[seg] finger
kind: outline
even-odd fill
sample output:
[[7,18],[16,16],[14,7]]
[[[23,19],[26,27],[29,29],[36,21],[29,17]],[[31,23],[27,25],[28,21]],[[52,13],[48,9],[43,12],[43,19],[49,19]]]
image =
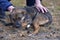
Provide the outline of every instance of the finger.
[[43,9],[46,13],[48,10],[48,9],[44,7]]
[[40,9],[42,12],[43,14],[44,12],[43,8],[40,8]]
[[40,12],[40,9],[37,7],[36,7],[39,12]]

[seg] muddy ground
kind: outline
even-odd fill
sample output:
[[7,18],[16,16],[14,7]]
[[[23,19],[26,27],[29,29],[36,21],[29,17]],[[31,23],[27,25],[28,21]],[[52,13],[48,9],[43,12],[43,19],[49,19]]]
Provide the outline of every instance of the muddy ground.
[[[40,32],[38,34],[34,36],[27,36],[27,33],[26,35],[25,33],[26,36],[21,36],[21,29],[19,28],[13,28],[10,26],[4,26],[0,21],[0,40],[60,40],[60,4],[59,6],[60,2],[59,0],[47,0],[49,1],[44,0],[43,2],[50,11],[52,15],[53,19],[53,21],[51,25],[47,27],[42,27],[40,28]],[[15,0],[13,1],[11,1],[15,4],[13,5],[20,6],[16,4],[20,3],[17,1]],[[21,2],[21,5],[23,3],[24,6],[24,3],[25,2]],[[17,2],[15,3],[14,3],[15,1]],[[22,0],[20,0],[20,1],[21,1]]]

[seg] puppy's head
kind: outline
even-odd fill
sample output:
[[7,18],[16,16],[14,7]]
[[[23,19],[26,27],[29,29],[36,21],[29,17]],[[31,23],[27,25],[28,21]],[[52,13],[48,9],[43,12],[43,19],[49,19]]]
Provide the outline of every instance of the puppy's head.
[[[23,16],[26,14],[26,10],[25,10],[22,8],[14,8],[10,15],[11,15],[10,19],[12,23],[16,26],[21,26],[22,19],[23,21],[25,17]],[[23,17],[24,17],[24,18],[23,19]]]
[[14,21],[12,21],[16,27],[16,24],[20,24],[18,25],[21,26],[24,28],[29,24],[27,23],[31,23],[32,18],[31,20],[30,16],[25,9],[21,8],[15,8],[14,10],[13,8],[12,15],[12,20]]

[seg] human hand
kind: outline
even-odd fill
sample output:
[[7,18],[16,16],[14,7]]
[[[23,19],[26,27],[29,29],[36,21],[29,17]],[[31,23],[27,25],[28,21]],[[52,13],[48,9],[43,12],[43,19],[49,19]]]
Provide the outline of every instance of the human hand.
[[39,12],[42,11],[42,13],[47,12],[49,10],[47,8],[40,4],[35,4],[35,5]]
[[8,8],[9,12],[12,12],[15,7],[13,6],[9,6]]

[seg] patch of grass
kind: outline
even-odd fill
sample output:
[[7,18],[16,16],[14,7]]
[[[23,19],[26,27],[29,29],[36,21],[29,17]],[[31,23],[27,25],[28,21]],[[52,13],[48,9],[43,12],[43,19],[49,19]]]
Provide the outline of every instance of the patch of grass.
[[56,10],[60,10],[60,6],[56,6]]
[[25,0],[13,0],[11,1],[14,6],[25,6],[26,3]]

